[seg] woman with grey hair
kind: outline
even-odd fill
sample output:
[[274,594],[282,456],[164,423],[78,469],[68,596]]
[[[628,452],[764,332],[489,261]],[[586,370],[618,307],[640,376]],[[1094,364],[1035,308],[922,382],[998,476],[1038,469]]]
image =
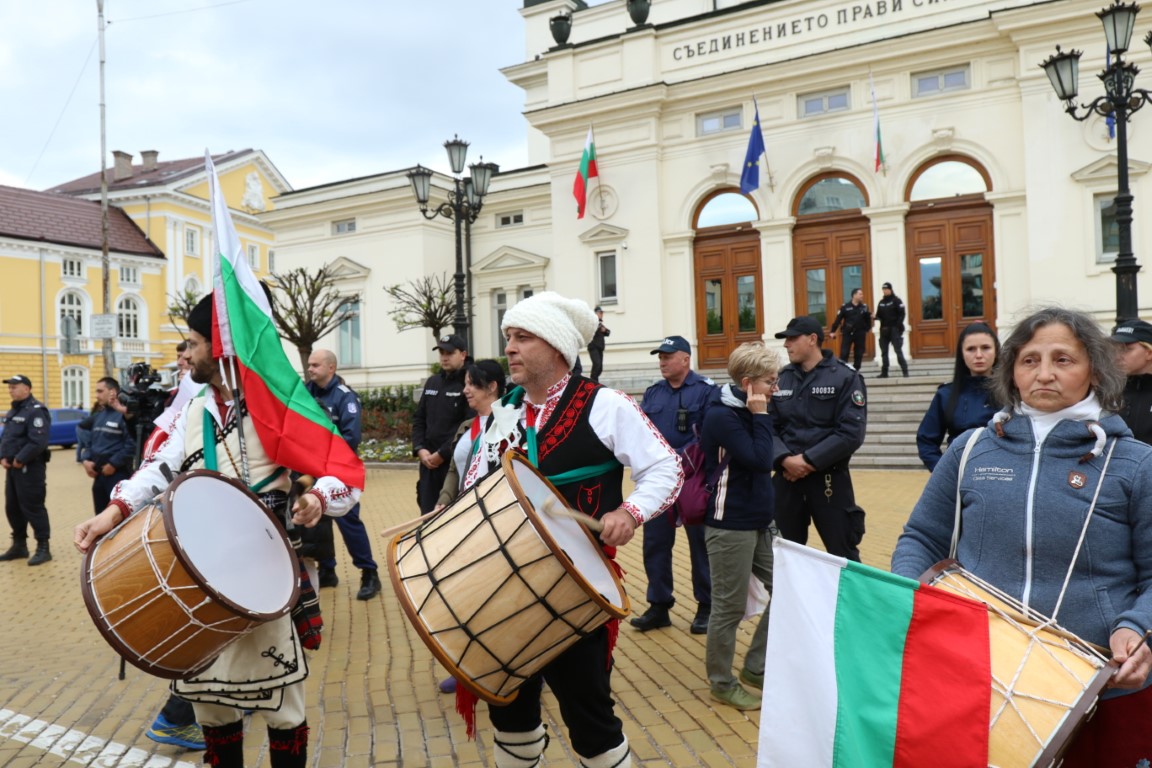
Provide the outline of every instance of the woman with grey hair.
[[[940,560],[953,556],[969,571],[1087,641],[1110,649],[1118,667],[1095,715],[1082,730],[1065,759],[1064,768],[1104,765],[1134,765],[1152,755],[1148,737],[1152,723],[1152,651],[1145,641],[1152,624],[1152,448],[1136,440],[1116,411],[1120,404],[1125,380],[1114,364],[1111,344],[1092,317],[1062,308],[1044,308],[1021,321],[1006,340],[992,382],[993,393],[1006,406],[982,432],[969,431],[954,441],[938,464],[899,539],[892,558],[892,572],[915,579]],[[958,515],[960,527],[956,543],[951,542]]]

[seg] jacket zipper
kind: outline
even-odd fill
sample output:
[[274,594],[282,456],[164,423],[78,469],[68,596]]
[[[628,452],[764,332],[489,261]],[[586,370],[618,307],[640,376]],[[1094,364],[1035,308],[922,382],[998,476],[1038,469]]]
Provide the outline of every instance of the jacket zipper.
[[1042,443],[1035,440],[1033,461],[1026,508],[1026,567],[1025,582],[1022,597],[1022,602],[1025,608],[1029,608],[1033,568],[1033,524],[1034,498],[1038,477],[1038,468],[1040,460]]

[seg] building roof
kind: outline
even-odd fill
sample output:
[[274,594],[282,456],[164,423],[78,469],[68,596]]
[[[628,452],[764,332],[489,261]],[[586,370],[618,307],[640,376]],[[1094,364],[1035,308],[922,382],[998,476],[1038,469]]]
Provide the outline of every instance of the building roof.
[[[102,213],[100,202],[74,198],[64,195],[0,185],[0,236],[18,239],[97,249],[102,249]],[[165,258],[163,254],[123,210],[109,205],[109,249],[114,252]]]
[[[204,172],[205,166],[203,156],[165,161],[157,161],[146,171],[143,163],[131,164],[131,173],[116,180],[116,166],[106,169],[105,173],[109,191],[130,191],[148,187],[165,186]],[[96,172],[61,184],[47,191],[54,193],[81,196],[100,192],[100,173]],[[218,166],[245,155],[253,153],[252,148],[212,155],[214,164]]]

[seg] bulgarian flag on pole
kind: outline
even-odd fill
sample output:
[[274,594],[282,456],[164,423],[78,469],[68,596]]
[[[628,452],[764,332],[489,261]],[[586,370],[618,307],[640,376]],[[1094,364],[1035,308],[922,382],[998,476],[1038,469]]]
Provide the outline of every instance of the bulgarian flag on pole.
[[578,207],[578,219],[582,219],[585,213],[587,200],[587,194],[591,179],[598,178],[598,172],[594,139],[592,127],[590,125],[579,168],[574,183],[574,194]]
[[880,171],[885,165],[885,158],[883,148],[878,106],[873,79],[871,71],[869,71],[869,80],[873,112],[874,134],[874,171]]
[[758,762],[760,768],[886,767],[942,768],[988,765],[991,692],[989,621],[986,607],[936,588],[777,538],[774,544],[774,586],[771,599]]
[[248,409],[266,454],[279,465],[316,477],[332,475],[351,487],[364,489],[365,470],[362,462],[342,438],[329,417],[316,402],[284,353],[267,297],[245,258],[210,155],[206,154],[217,254],[213,269],[213,353],[215,357],[235,357],[239,372],[240,384]]

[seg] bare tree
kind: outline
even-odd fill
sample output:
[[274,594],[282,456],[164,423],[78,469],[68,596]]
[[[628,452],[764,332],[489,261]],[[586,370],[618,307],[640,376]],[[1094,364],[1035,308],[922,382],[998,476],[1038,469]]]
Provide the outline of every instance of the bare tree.
[[168,318],[183,340],[185,337],[180,325],[186,322],[186,318],[202,297],[194,291],[185,288],[179,294],[168,294],[169,303],[166,310]]
[[442,329],[451,324],[454,317],[454,288],[447,272],[439,275],[424,276],[402,285],[385,286],[384,291],[395,300],[396,306],[387,313],[394,321],[399,331],[403,331],[415,328],[428,328],[432,330],[433,336],[438,338]]
[[299,353],[303,372],[306,376],[308,359],[316,342],[332,331],[343,321],[353,315],[353,306],[359,302],[359,294],[340,293],[335,286],[335,274],[329,265],[323,265],[313,273],[303,267],[272,275],[269,281],[272,299],[271,306],[280,336],[294,345]]

